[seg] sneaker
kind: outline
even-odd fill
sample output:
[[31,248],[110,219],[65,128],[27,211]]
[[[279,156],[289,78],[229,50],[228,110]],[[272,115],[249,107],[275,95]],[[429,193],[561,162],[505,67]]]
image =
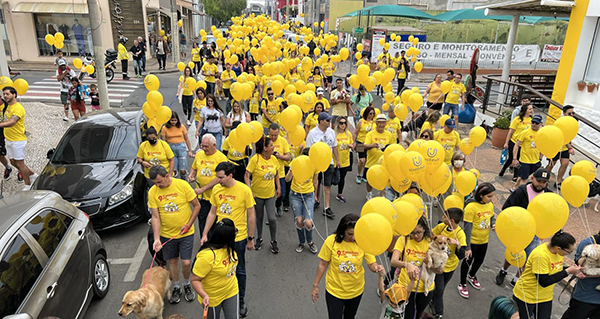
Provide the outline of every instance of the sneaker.
[[188,127],[191,126],[191,122],[188,120],[187,121],[187,125]]
[[362,180],[360,176],[357,176],[355,181],[357,184],[361,184]]
[[194,290],[193,292],[191,285],[189,284],[187,284],[183,286],[184,290],[184,297],[186,301],[190,302],[194,301],[195,297],[196,296]]
[[466,285],[459,284],[458,287],[458,291],[461,297],[468,299],[469,297],[469,293]]
[[239,314],[241,318],[247,317],[248,313],[248,309],[246,305],[244,300],[240,300],[240,305]]
[[368,192],[366,196],[366,199],[367,201],[373,198],[373,194],[370,192]]
[[270,244],[271,248],[271,252],[274,254],[278,254],[279,250],[277,245],[277,241],[271,241]]
[[5,180],[9,178],[11,174],[12,170],[12,168],[10,167],[6,167],[4,173],[4,178]]
[[299,253],[303,252],[305,245],[304,247],[304,243],[300,243],[300,245],[299,243],[295,250],[298,254]]
[[24,185],[23,189],[21,190],[24,191],[29,191],[31,189],[31,185]]
[[262,238],[257,238],[255,241],[254,250],[258,250],[257,251],[261,249],[262,248],[263,240]]
[[497,285],[502,285],[504,281],[505,277],[507,274],[507,272],[503,269],[502,268],[495,278],[495,281]]
[[346,201],[344,197],[342,196],[344,195],[338,194],[336,197],[337,200],[343,203],[346,203]]
[[65,115],[65,117],[63,117],[63,121],[68,121],[68,119]]
[[362,177],[362,182],[367,183],[367,181],[366,177]]
[[381,292],[379,288],[377,288],[376,291],[377,296],[380,297],[381,297]]
[[515,286],[518,279],[517,278],[513,278],[510,283],[510,284],[513,288]]
[[174,287],[172,293],[171,297],[168,301],[172,304],[176,304],[180,302],[181,291],[180,287]]
[[561,184],[563,183],[558,183],[556,186],[556,188],[559,192],[561,189]]
[[319,201],[315,201],[314,204],[314,209],[317,209],[319,207],[320,203]]
[[308,242],[309,250],[312,252],[310,253],[316,254],[318,252],[318,248],[317,247],[314,243],[315,242],[310,242],[309,244]]
[[277,207],[276,216],[279,217],[283,216],[283,212],[281,207]]
[[289,211],[289,205],[284,205],[283,208],[284,213],[285,212]]
[[332,219],[335,218],[335,215],[331,209],[332,208],[326,208],[323,213],[323,215],[327,217]]
[[40,175],[33,173],[35,174],[30,175],[30,182],[32,185],[35,181],[39,176]]
[[17,181],[19,182],[23,182],[24,180],[22,175],[19,171]]
[[478,281],[476,277],[472,277],[468,275],[467,276],[467,280],[473,288],[478,289],[476,290],[481,290],[481,285]]
[[265,225],[269,225],[269,220],[267,220],[269,219],[265,220]]

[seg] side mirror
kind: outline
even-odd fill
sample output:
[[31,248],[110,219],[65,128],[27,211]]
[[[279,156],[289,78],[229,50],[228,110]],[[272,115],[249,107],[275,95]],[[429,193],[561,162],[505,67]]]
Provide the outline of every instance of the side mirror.
[[51,148],[53,149],[48,150],[47,155],[46,154],[47,159],[51,159],[55,152],[55,148]]

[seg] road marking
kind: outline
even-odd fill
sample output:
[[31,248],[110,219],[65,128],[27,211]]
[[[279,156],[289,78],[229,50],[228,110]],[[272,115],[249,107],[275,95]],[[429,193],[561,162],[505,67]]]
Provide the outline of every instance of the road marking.
[[133,258],[122,258],[110,259],[108,260],[110,264],[119,265],[126,264],[130,265],[123,280],[125,282],[132,282],[134,281],[141,266],[145,254],[147,250],[148,244],[147,238],[143,237]]

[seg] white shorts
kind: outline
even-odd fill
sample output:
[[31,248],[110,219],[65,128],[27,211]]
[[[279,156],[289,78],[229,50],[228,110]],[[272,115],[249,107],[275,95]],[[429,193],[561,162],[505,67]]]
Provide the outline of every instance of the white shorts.
[[27,143],[27,140],[19,141],[12,141],[6,140],[6,144],[7,156],[9,159],[20,160],[24,160],[25,156],[25,147]]

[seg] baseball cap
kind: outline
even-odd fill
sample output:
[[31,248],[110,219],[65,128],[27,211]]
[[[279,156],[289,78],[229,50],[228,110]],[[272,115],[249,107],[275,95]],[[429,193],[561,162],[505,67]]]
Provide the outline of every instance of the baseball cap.
[[318,89],[317,87],[316,94],[319,95],[323,95],[324,93],[324,92],[323,88],[319,87]]
[[452,119],[447,119],[444,124],[444,125],[449,127],[450,128],[455,128],[456,126],[455,121]]
[[537,180],[542,181],[548,181],[548,180],[550,176],[549,172],[545,169],[543,168],[539,168],[533,173],[533,177]]
[[389,288],[385,291],[389,298],[392,303],[396,304],[400,304],[407,300],[408,295],[406,291],[406,287],[401,285],[397,283],[395,283]]
[[531,120],[532,124],[533,123],[539,124],[542,123],[543,119],[541,115],[537,114],[539,115],[534,115]]
[[378,116],[377,114],[376,121],[387,121],[387,119],[385,115],[383,114],[379,114]]
[[323,120],[331,121],[329,120],[331,120],[331,116],[327,113],[325,112],[321,112],[320,114],[319,112],[318,120],[319,122]]
[[60,61],[59,59],[58,66],[62,66],[67,65],[66,61],[65,61],[61,59]]

